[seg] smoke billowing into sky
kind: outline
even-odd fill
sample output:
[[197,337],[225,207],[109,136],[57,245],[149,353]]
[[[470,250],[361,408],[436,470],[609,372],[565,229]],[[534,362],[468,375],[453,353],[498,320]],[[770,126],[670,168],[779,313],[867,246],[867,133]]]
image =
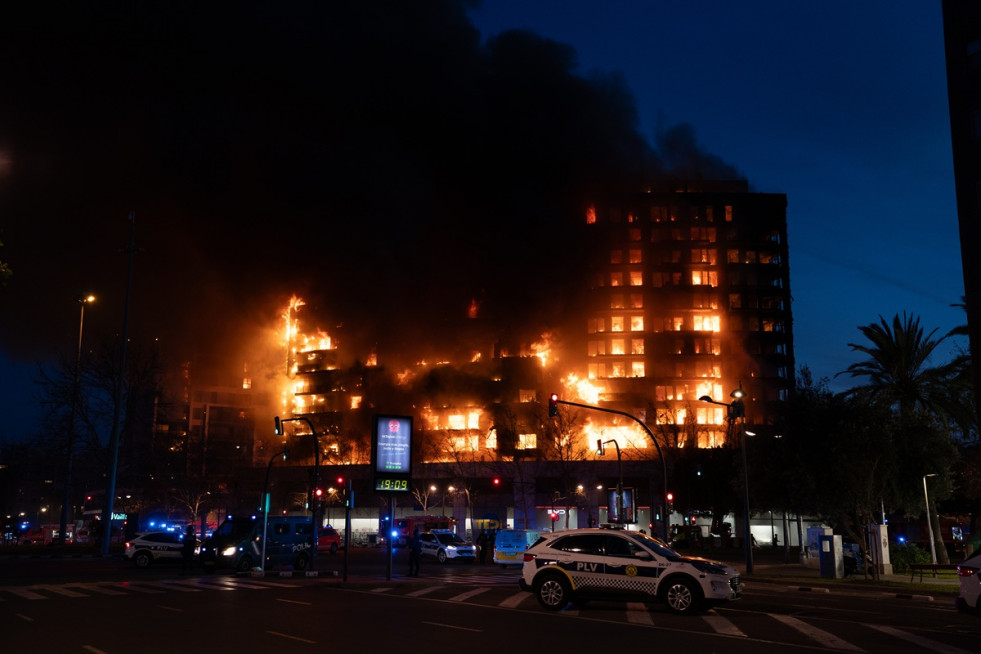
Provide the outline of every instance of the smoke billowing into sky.
[[102,301],[86,313],[86,329],[105,335],[120,330],[126,281],[127,214],[135,211],[136,236],[131,321],[136,334],[158,336],[182,357],[193,357],[236,340],[237,330],[267,324],[295,291],[328,330],[336,327],[343,342],[397,354],[474,335],[466,310],[475,301],[488,339],[529,340],[567,308],[560,283],[581,281],[580,201],[595,185],[677,173],[733,178],[739,173],[718,157],[699,151],[691,127],[666,128],[655,145],[641,137],[632,93],[616,75],[587,75],[579,70],[574,49],[526,31],[509,31],[484,43],[459,2],[251,2],[231,3],[61,3],[57,10],[39,2],[4,8],[0,17],[0,225],[0,257],[14,268],[14,278],[0,293],[0,337],[7,356],[31,358],[68,347],[78,318],[72,296],[94,291]]

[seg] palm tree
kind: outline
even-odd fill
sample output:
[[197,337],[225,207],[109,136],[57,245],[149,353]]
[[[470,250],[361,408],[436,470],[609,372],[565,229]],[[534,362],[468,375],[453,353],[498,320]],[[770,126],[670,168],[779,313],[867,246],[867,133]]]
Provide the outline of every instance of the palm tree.
[[[944,473],[951,462],[945,453],[954,451],[950,446],[951,422],[956,423],[962,430],[969,424],[970,408],[964,404],[962,365],[959,360],[931,367],[928,361],[949,335],[934,339],[936,329],[925,334],[918,317],[903,314],[902,318],[897,314],[890,325],[881,315],[878,322],[859,328],[871,345],[848,343],[852,349],[868,355],[868,359],[851,365],[842,374],[867,378],[867,383],[849,390],[847,395],[865,399],[874,404],[881,403],[895,410],[901,434],[904,426],[911,427],[918,423],[924,427],[914,431],[926,439],[919,447],[910,447],[913,443],[897,443],[897,449],[907,451],[908,457],[918,461],[914,468],[931,465],[925,461],[933,458],[933,466],[940,466],[942,461],[948,465],[921,471],[917,474]],[[940,497],[931,497],[935,537],[939,544],[938,552],[941,562],[946,562],[947,558],[939,527],[939,517],[934,505]],[[937,434],[943,441],[933,440],[928,436],[930,423],[943,427]],[[920,455],[912,454],[919,449]]]

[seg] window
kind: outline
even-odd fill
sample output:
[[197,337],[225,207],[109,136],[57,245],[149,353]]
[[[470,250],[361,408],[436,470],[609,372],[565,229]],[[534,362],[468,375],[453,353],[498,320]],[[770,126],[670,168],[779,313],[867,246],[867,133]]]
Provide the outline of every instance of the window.
[[606,354],[606,343],[601,340],[592,340],[588,342],[588,352],[589,356],[598,356]]
[[677,317],[666,317],[664,320],[664,329],[667,331],[682,331],[684,324],[684,318],[676,316]]
[[711,331],[716,332],[720,331],[720,319],[718,315],[694,315],[694,331]]
[[638,339],[634,338],[636,339],[631,339],[631,354],[638,355],[644,354],[645,344],[643,339]]
[[631,241],[641,241],[641,230],[638,228],[629,228],[628,231],[628,239]]
[[604,326],[604,320],[601,318],[590,318],[587,322],[587,333],[600,333],[605,331]]
[[613,339],[611,342],[611,355],[621,355],[625,354],[625,343],[624,339]]
[[629,274],[629,284],[632,286],[643,286],[643,271],[631,271]]
[[618,293],[611,296],[610,309],[624,309],[624,298],[623,294]]
[[650,208],[651,220],[654,222],[666,222],[668,218],[667,208],[663,206],[656,206]]
[[702,249],[695,249],[691,250],[691,263],[700,263],[714,265],[718,262],[716,257],[717,251],[714,249],[700,248]]
[[643,308],[643,295],[640,293],[630,293],[630,308]]
[[629,249],[628,259],[629,263],[633,264],[637,264],[642,263],[642,254],[641,250],[637,249]]
[[558,540],[551,547],[561,551],[584,554],[602,555],[605,535],[581,535],[579,536],[572,536]]
[[613,362],[611,366],[610,377],[621,378],[626,376],[626,371],[625,366],[623,362]]
[[641,314],[636,316],[630,316],[630,332],[644,332],[644,318]]
[[533,434],[518,434],[518,442],[516,445],[516,449],[535,449],[537,446],[537,434],[531,433]]
[[610,257],[609,262],[612,264],[619,264],[623,263],[623,254],[621,250],[612,250],[610,253]]
[[614,272],[610,274],[610,286],[618,287],[623,285],[623,276],[621,272]]
[[733,218],[733,209],[732,205],[726,205],[724,209],[725,211],[725,222],[732,222]]
[[691,274],[691,282],[693,285],[718,286],[718,273],[714,271],[704,270],[694,270]]
[[632,361],[631,364],[631,373],[633,377],[645,377],[645,366],[644,362],[640,361]]
[[614,316],[610,318],[611,326],[611,332],[624,332],[624,316]]

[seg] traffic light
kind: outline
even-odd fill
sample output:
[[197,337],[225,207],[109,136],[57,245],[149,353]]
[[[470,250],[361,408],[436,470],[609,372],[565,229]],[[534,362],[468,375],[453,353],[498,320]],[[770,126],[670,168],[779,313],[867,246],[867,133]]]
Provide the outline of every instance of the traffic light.
[[336,482],[339,487],[343,488],[345,481],[344,477],[343,476],[339,476],[336,478]]
[[274,416],[274,423],[275,429],[274,431],[275,435],[283,435],[282,426],[281,420],[279,416]]
[[550,395],[549,400],[548,413],[549,417],[556,417],[558,414],[558,395],[554,393]]
[[666,513],[670,515],[674,511],[673,504],[673,500],[674,498],[673,493],[668,492],[666,496],[667,503],[666,504]]
[[558,519],[558,513],[554,510],[550,511],[549,516],[553,524],[553,530],[554,528],[554,524]]
[[596,454],[599,456],[605,456],[605,449],[601,438],[597,439]]
[[492,485],[494,489],[499,489],[501,485],[501,479],[498,477],[493,477],[492,481]]
[[323,489],[318,487],[314,490],[314,494],[317,499],[321,499],[323,497],[323,493],[324,493]]

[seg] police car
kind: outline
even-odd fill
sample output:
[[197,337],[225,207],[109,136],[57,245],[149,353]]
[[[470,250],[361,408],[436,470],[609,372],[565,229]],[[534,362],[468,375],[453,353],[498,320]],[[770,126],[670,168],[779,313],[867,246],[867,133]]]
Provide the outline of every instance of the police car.
[[476,557],[476,546],[471,542],[465,540],[453,531],[448,529],[434,529],[420,534],[421,544],[421,555],[435,558],[440,563],[445,563],[449,560],[462,560],[472,564]]
[[[125,556],[133,562],[138,568],[145,568],[151,565],[154,561],[165,559],[180,561],[182,557],[183,535],[177,532],[150,532],[139,535],[125,543]],[[197,546],[194,552],[197,553]]]
[[533,592],[541,606],[549,610],[559,610],[571,603],[581,603],[590,599],[630,601],[658,601],[666,603],[670,610],[679,614],[693,614],[707,609],[716,604],[739,598],[742,587],[738,571],[726,564],[679,554],[657,539],[642,533],[618,529],[591,528],[564,531],[545,535],[525,552],[520,587]]

